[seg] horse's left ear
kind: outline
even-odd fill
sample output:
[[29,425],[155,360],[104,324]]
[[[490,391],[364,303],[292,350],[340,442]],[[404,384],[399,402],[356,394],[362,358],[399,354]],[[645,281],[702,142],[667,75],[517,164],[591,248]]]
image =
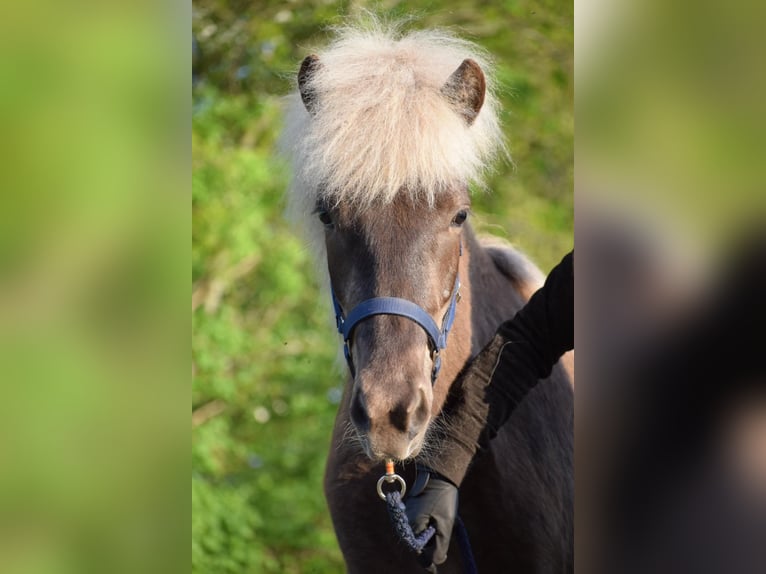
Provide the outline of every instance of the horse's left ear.
[[301,65],[298,75],[298,85],[302,100],[306,108],[312,116],[316,113],[317,100],[316,93],[312,86],[311,81],[313,75],[321,66],[318,55],[311,54],[304,59]]
[[474,121],[484,103],[486,88],[486,83],[484,74],[479,65],[473,59],[465,59],[461,64],[451,75],[441,89],[441,93],[464,118],[469,127]]

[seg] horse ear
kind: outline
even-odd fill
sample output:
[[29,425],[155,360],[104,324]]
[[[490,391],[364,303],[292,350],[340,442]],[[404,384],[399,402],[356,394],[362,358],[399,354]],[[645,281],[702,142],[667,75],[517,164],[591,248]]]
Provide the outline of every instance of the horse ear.
[[473,59],[465,59],[461,64],[451,75],[441,89],[442,95],[448,100],[458,113],[462,115],[469,126],[474,122],[484,102],[486,89],[486,83],[484,74],[479,65]]
[[316,93],[311,84],[311,79],[315,72],[321,68],[318,55],[312,54],[303,59],[298,75],[298,85],[302,100],[306,108],[310,114],[314,115],[316,111],[317,101]]

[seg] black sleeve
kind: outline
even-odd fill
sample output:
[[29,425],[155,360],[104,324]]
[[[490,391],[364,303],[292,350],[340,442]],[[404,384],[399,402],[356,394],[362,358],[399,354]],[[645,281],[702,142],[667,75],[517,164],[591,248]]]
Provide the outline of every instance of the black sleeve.
[[550,375],[553,366],[563,354],[574,347],[574,287],[573,252],[569,252],[550,273],[544,285],[512,319],[501,324],[494,337],[471,363],[461,380],[456,382],[459,396],[446,429],[440,454],[428,463],[430,467],[457,485],[461,482],[474,455],[483,442],[493,438],[499,429],[508,419],[515,408],[538,382]]

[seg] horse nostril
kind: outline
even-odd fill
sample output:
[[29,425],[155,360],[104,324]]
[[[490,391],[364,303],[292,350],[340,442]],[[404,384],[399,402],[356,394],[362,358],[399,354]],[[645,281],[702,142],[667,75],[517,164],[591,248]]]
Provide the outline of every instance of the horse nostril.
[[425,392],[421,389],[419,394],[417,403],[410,416],[410,423],[411,433],[414,432],[416,434],[419,429],[427,422],[430,414],[430,405]]
[[409,426],[409,415],[407,407],[403,405],[398,405],[389,412],[389,421],[394,428],[402,432],[408,431]]
[[428,417],[429,407],[424,392],[418,392],[414,398],[407,402],[403,402],[398,405],[389,412],[389,419],[392,426],[402,432],[406,432],[410,439],[414,438],[422,428]]
[[361,431],[369,431],[370,427],[370,418],[365,403],[364,399],[361,395],[361,393],[355,393],[351,403],[350,412],[351,422]]

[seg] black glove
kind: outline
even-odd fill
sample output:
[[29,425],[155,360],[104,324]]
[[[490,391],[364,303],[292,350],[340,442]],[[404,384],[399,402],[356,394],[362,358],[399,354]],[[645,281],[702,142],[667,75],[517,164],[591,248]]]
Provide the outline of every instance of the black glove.
[[[457,487],[440,475],[419,466],[418,471],[418,476],[412,492],[405,500],[407,517],[415,535],[419,534],[430,525],[435,526],[436,532],[418,558],[421,564],[428,572],[436,572],[435,566],[443,563],[446,559],[458,505],[458,491]],[[425,473],[425,484],[421,487],[422,473]]]

